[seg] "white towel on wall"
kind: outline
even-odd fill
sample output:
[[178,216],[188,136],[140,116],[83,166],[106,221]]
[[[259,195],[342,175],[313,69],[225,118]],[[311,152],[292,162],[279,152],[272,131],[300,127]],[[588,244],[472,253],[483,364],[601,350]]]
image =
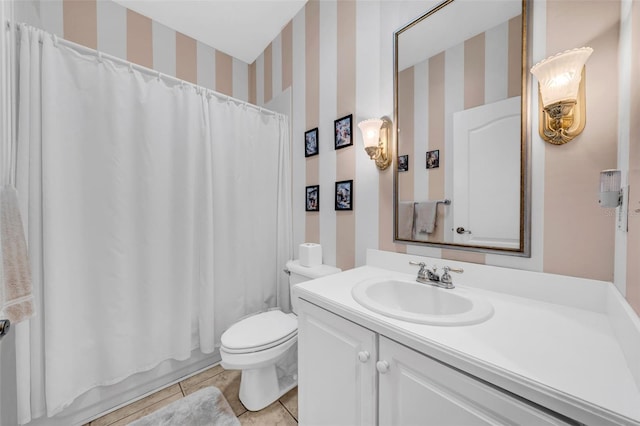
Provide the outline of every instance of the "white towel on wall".
[[398,219],[397,223],[398,229],[398,233],[397,238],[403,240],[411,240],[413,237],[414,213],[414,204],[413,200],[408,202],[400,202],[398,206]]
[[432,234],[434,232],[437,215],[437,201],[427,201],[425,202],[421,202],[415,203],[414,210],[415,210],[414,239],[420,240],[425,238],[428,234]]
[[17,192],[13,186],[4,186],[0,191],[0,249],[2,273],[0,297],[0,314],[15,324],[32,316],[34,312],[31,277],[23,226],[18,205]]

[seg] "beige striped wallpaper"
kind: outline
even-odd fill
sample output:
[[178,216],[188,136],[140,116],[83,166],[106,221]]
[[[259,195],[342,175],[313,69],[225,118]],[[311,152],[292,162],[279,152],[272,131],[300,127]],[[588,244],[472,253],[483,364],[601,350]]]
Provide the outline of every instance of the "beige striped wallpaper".
[[[262,105],[290,90],[292,101],[294,187],[321,184],[321,212],[305,212],[303,191],[294,191],[294,222],[302,225],[294,230],[294,242],[310,241],[323,243],[325,261],[346,269],[363,264],[366,247],[403,252],[419,252],[417,248],[392,242],[392,172],[378,172],[363,150],[356,122],[376,116],[392,116],[392,32],[432,5],[428,0],[384,2],[337,0],[310,0],[253,65],[246,64],[107,0],[25,0],[17,3],[15,18],[77,42],[190,81]],[[531,142],[539,164],[534,164],[533,186],[535,203],[532,207],[536,228],[532,229],[534,250],[531,260],[450,250],[427,249],[425,253],[433,256],[613,281],[615,216],[597,206],[598,171],[616,167],[617,139],[617,61],[620,0],[576,1],[541,0],[534,3],[532,44],[539,53],[534,62],[564,49],[590,44],[595,50],[587,65],[587,126],[584,133],[566,146],[550,146],[534,135]],[[640,211],[640,145],[639,120],[631,120],[630,175],[631,187],[628,250],[617,255],[627,257],[627,298],[640,313]],[[354,113],[354,147],[333,151],[333,119]],[[334,212],[333,181],[354,179],[354,211]],[[302,148],[304,131],[319,126],[321,155],[305,159]],[[634,75],[638,75],[640,22],[638,2],[634,2]],[[632,78],[631,117],[640,115],[640,82]],[[444,71],[443,65],[435,61],[429,64],[429,75]],[[519,86],[516,78],[510,78],[508,91],[511,96]],[[481,40],[470,40],[468,56],[478,55],[473,46]],[[468,103],[477,103],[481,94],[470,93]],[[438,141],[439,134],[429,134],[430,140]],[[544,13],[536,15],[536,6]],[[538,107],[534,99],[531,110]]]
[[[226,54],[165,26],[109,0],[25,0],[16,3],[15,13],[17,22],[24,22],[43,29],[69,40],[104,52],[240,99],[249,100],[250,87],[247,75],[251,70],[249,65]],[[245,68],[247,72],[234,74],[234,67]]]
[[[531,177],[537,185],[544,185],[543,202],[533,207],[542,213],[543,228],[532,229],[534,245],[542,245],[541,254],[529,260],[495,260],[499,256],[452,250],[429,250],[431,256],[481,263],[495,264],[609,281],[613,281],[615,223],[612,215],[597,205],[598,171],[614,167],[617,149],[616,131],[617,92],[609,89],[617,84],[615,75],[617,44],[615,28],[620,12],[620,1],[579,1],[581,14],[568,13],[567,7],[575,10],[576,2],[547,0],[545,34],[532,34],[545,41],[547,56],[562,50],[588,44],[597,49],[587,65],[588,124],[585,132],[570,144],[559,147],[549,145],[534,137],[532,143],[539,144],[544,153],[544,174]],[[304,26],[304,51],[302,57],[293,57],[292,62],[304,64],[304,81],[292,87],[293,96],[304,100],[303,128],[307,130],[321,126],[320,138],[331,142],[320,147],[331,149],[333,135],[322,134],[323,123],[318,122],[323,108],[321,91],[335,91],[338,103],[334,119],[353,112],[355,122],[372,116],[359,116],[358,108],[371,109],[360,103],[361,91],[351,95],[343,93],[349,86],[339,86],[342,81],[352,82],[353,88],[375,91],[393,87],[378,80],[361,89],[368,73],[351,62],[357,55],[353,50],[358,44],[359,37],[371,37],[370,28],[354,26],[351,22],[361,23],[357,16],[367,13],[368,2],[310,0],[293,22]],[[343,268],[358,266],[359,253],[347,254],[356,246],[371,233],[378,234],[378,249],[405,252],[408,246],[392,243],[392,178],[389,172],[376,172],[378,211],[359,211],[359,187],[370,182],[358,179],[354,165],[359,163],[337,151],[332,152],[336,159],[318,156],[306,158],[301,154],[292,160],[304,163],[303,172],[293,177],[309,185],[319,184],[326,173],[332,174],[335,166],[335,180],[354,178],[354,210],[348,218],[333,210],[333,204],[321,203],[321,212],[304,212],[302,194],[297,199],[300,206],[294,205],[294,215],[304,215],[304,228],[297,235],[297,241],[323,242],[325,261],[332,262]],[[391,67],[392,52],[383,38],[391,39],[393,31],[410,20],[399,12],[395,22],[385,24],[385,18],[381,18],[375,35],[380,40],[381,67]],[[640,262],[628,262],[627,290],[629,299],[640,313]],[[509,61],[507,97],[520,94],[519,80],[522,70],[517,62]],[[465,60],[483,63],[484,59],[479,52],[485,41],[482,35],[465,43]],[[321,39],[328,31],[337,31],[337,44],[332,59],[321,56]],[[640,253],[638,224],[630,219],[629,258]],[[429,125],[429,142],[433,149],[444,144],[443,125]],[[429,97],[429,111],[441,111],[442,118],[432,116],[434,121],[444,123],[443,93],[440,97],[436,93]],[[335,68],[337,86],[319,76],[323,61],[339,64]],[[444,55],[429,62],[429,80],[444,75]],[[465,107],[484,104],[484,93],[464,91]],[[326,8],[332,3],[337,10],[336,22],[321,21],[321,8]],[[429,183],[429,192],[433,197],[444,196],[443,183],[433,178]],[[391,115],[393,104],[381,102],[375,110],[378,115]],[[332,202],[334,188],[321,185],[321,200]],[[521,21],[516,18],[509,21],[509,32],[520,32]],[[519,55],[519,45],[511,41],[508,47],[512,56]],[[631,153],[631,164],[638,164],[638,148],[637,142]],[[293,135],[293,144],[304,143],[302,133]],[[335,221],[321,221],[322,214],[335,216]],[[482,80],[485,76],[475,73],[465,78]],[[434,83],[429,89],[436,92],[442,87]],[[395,3],[399,9],[409,3],[400,1]],[[301,120],[293,110],[293,121]],[[326,248],[323,239],[335,246]],[[572,31],[580,37],[566,37]],[[354,15],[349,22],[343,21],[350,14]],[[389,93],[381,98],[393,100]],[[264,83],[266,100],[268,83]],[[424,10],[430,5],[425,0]],[[282,78],[273,74],[269,78]]]

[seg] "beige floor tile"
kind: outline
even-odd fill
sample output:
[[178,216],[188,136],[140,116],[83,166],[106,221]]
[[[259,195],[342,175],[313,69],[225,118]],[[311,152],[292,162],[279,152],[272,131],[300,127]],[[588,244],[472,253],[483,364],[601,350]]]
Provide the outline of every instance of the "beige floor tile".
[[91,422],[91,426],[105,426],[110,425],[135,413],[146,408],[154,405],[171,397],[182,397],[182,393],[178,383],[169,387],[163,389],[129,405],[125,406]]
[[222,392],[237,417],[246,411],[246,409],[239,400],[239,389],[240,385],[241,371],[237,370],[223,370],[222,372],[204,381],[195,384],[191,386],[183,386],[186,395],[192,394],[198,390],[210,386],[215,386]]
[[285,394],[279,400],[294,418],[298,421],[298,389],[299,388],[295,387]]
[[183,390],[187,388],[191,388],[198,384],[211,378],[225,370],[218,364],[193,376],[190,377],[180,382]]
[[264,425],[283,426],[296,426],[297,422],[281,404],[277,401],[259,412],[252,412],[248,411],[240,416],[238,418],[243,426],[260,426]]
[[183,398],[182,393],[178,393],[170,396],[167,398],[157,402],[155,404],[148,406],[143,409],[132,414],[116,422],[111,424],[110,426],[123,426],[127,425],[135,420],[139,419],[158,410],[175,401]]

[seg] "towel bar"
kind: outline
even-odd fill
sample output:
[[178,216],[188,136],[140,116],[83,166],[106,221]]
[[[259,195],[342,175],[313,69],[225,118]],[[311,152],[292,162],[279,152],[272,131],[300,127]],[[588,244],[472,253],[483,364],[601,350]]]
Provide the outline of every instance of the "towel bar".
[[450,205],[451,204],[451,200],[449,199],[442,199],[444,200],[439,200],[435,202],[438,204]]

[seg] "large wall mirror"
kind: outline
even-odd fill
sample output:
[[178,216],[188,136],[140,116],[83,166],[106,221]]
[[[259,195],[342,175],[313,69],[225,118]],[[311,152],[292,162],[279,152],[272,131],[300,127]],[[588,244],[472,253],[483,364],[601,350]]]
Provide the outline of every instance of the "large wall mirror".
[[396,242],[525,256],[529,256],[530,239],[529,234],[528,148],[527,91],[528,86],[527,45],[527,0],[446,0],[395,33],[394,38],[395,151],[394,238]]

